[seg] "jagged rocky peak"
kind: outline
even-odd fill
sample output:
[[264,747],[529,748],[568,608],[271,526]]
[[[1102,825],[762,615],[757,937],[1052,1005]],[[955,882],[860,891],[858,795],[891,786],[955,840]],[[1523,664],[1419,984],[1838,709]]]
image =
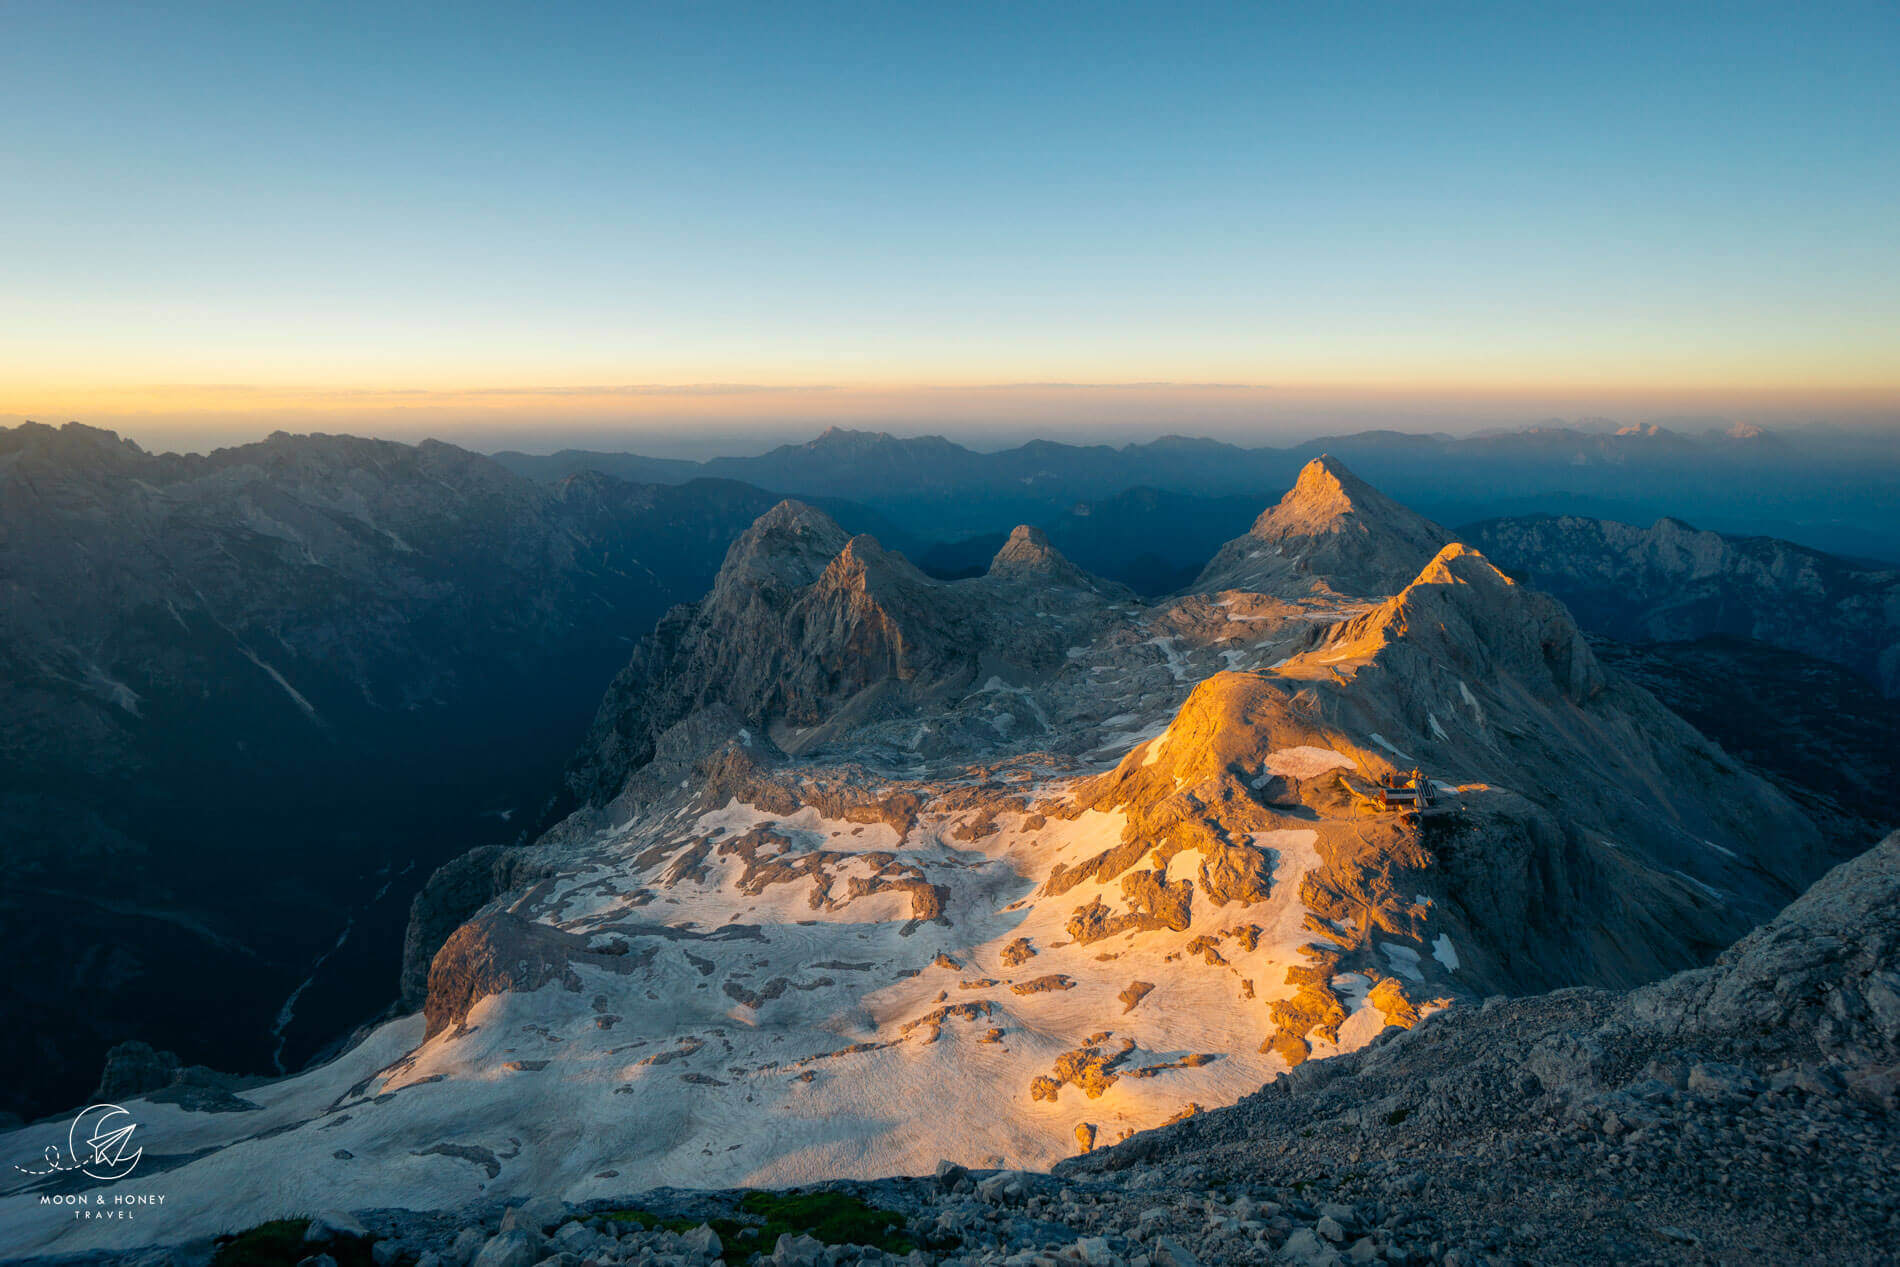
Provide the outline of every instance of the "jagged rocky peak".
[[1198,591],[1237,589],[1294,597],[1325,591],[1356,596],[1387,595],[1402,587],[1452,534],[1379,492],[1328,454],[1310,461],[1281,501],[1261,514],[1246,534],[1223,546],[1192,587]]
[[859,534],[846,541],[826,569],[821,581],[825,588],[846,588],[868,593],[880,587],[894,583],[910,585],[935,586],[939,584],[918,569],[902,554],[888,550],[870,534]]
[[817,580],[850,539],[847,533],[825,513],[797,500],[785,499],[757,519],[729,548],[712,591],[716,602],[737,585],[753,586],[768,581],[787,587],[804,587]]
[[1490,563],[1481,552],[1461,542],[1451,542],[1444,546],[1423,569],[1412,585],[1475,584],[1489,590],[1501,592],[1503,587],[1515,587],[1515,582]]
[[993,573],[1018,567],[1045,568],[1053,562],[1062,562],[1062,557],[1051,545],[1046,534],[1039,528],[1025,524],[1014,528],[1005,543],[994,556],[989,570]]
[[[895,745],[912,752],[927,739],[933,748],[1006,745],[1008,735],[1043,729],[1026,704],[1024,731],[999,730],[988,721],[918,730],[915,715],[952,704],[993,678],[1018,692],[1068,664],[1068,649],[1089,643],[1129,591],[1088,577],[1048,546],[1040,531],[1020,528],[987,576],[949,582],[934,579],[869,535],[850,536],[825,514],[789,499],[762,516],[732,547],[711,593],[697,604],[676,609],[638,648],[604,699],[593,730],[569,774],[569,786],[590,803],[606,803],[628,789],[628,778],[654,759],[666,731],[713,708],[731,724],[693,728],[695,752],[742,728],[796,756],[845,742]],[[1032,596],[1036,620],[1020,618]],[[995,695],[978,690],[976,709]]]
[[1585,700],[1604,688],[1604,674],[1577,625],[1560,602],[1513,581],[1471,546],[1451,541],[1432,558],[1409,585],[1375,609],[1334,627],[1310,658],[1332,667],[1347,661],[1381,660],[1388,668],[1410,669],[1402,663],[1422,655],[1431,664],[1452,667],[1475,680],[1505,672],[1541,694],[1553,690],[1571,701]]
[[1018,525],[994,557],[987,573],[991,578],[1033,581],[1043,584],[1095,588],[1097,583],[1056,549],[1041,529],[1028,525]]
[[1331,523],[1346,515],[1359,514],[1382,505],[1397,508],[1398,504],[1385,497],[1350,471],[1343,463],[1326,453],[1303,466],[1294,485],[1278,505],[1262,513],[1253,526],[1256,535],[1266,535],[1292,521],[1303,520],[1313,526]]
[[1433,538],[1435,545],[1450,536],[1435,524],[1382,493],[1353,473],[1344,463],[1326,454],[1308,462],[1283,500],[1257,518],[1249,534],[1262,540],[1278,541],[1297,536],[1352,530],[1370,534],[1384,532],[1420,541]]
[[774,542],[798,542],[809,541],[834,548],[849,538],[842,528],[826,513],[796,499],[787,498],[781,501],[757,519],[735,544],[734,549],[744,551],[756,550]]

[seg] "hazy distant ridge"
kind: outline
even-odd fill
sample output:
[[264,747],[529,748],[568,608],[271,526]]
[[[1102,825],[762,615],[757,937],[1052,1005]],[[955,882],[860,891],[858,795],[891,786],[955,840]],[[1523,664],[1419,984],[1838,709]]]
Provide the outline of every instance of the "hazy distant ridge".
[[754,457],[720,457],[702,462],[570,449],[549,455],[499,452],[495,460],[516,473],[549,482],[591,469],[638,481],[677,483],[699,476],[730,478],[781,493],[851,498],[881,510],[908,532],[939,540],[1003,531],[1019,522],[1043,522],[1081,502],[1104,499],[1138,487],[1203,497],[1278,495],[1310,459],[1329,452],[1431,519],[1450,524],[1533,512],[1572,513],[1647,523],[1668,514],[1716,531],[1768,534],[1842,554],[1900,561],[1900,458],[1861,434],[1814,430],[1792,438],[1750,426],[1683,431],[1657,426],[1544,425],[1467,437],[1374,431],[1316,439],[1280,449],[1174,436],[1119,447],[1040,440],[996,452],[977,452],[939,436],[908,437],[833,428],[808,443],[783,445]]

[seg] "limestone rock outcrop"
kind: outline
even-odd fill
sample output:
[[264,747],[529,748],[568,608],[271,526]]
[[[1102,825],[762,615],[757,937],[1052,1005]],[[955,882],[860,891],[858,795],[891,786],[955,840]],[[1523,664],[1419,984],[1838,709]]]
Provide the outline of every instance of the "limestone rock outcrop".
[[[707,708],[724,707],[756,736],[795,754],[810,750],[853,726],[902,715],[993,681],[1007,691],[1058,668],[1075,640],[1093,637],[1114,605],[1132,599],[1125,589],[1090,578],[1061,557],[1035,529],[1017,529],[986,575],[956,582],[935,581],[867,535],[849,537],[826,514],[789,499],[764,516],[731,547],[710,595],[697,604],[671,611],[611,686],[568,783],[583,801],[612,800],[629,775],[652,760],[666,731]],[[1024,606],[1034,606],[1043,619],[1023,619]]]
[[1452,534],[1371,487],[1335,459],[1325,454],[1307,464],[1281,502],[1261,514],[1246,535],[1224,545],[1190,587],[1192,591],[1248,590],[1290,599],[1320,590],[1349,596],[1385,596],[1414,576]]

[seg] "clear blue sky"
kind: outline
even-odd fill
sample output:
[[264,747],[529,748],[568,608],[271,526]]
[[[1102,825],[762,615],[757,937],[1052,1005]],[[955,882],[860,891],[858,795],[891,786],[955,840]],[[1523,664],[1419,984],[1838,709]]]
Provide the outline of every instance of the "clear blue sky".
[[[774,418],[1033,415],[1085,424],[1113,384],[1169,383],[1140,391],[1142,416],[1252,389],[1373,411],[1583,405],[1880,412],[1900,397],[1900,5],[1325,6],[811,5],[13,5],[0,9],[0,411],[251,429],[264,417],[390,431],[402,417],[435,430]],[[1080,383],[1064,397],[998,385]]]

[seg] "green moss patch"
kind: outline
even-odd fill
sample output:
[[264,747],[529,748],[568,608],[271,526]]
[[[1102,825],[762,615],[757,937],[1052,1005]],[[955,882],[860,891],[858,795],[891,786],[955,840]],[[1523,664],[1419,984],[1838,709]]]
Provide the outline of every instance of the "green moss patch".
[[292,1267],[303,1259],[317,1253],[327,1253],[342,1267],[373,1267],[370,1238],[340,1236],[321,1246],[306,1245],[304,1238],[310,1221],[306,1217],[271,1221],[222,1240],[213,1259],[214,1267]]
[[681,1218],[663,1218],[643,1209],[629,1207],[602,1211],[591,1217],[599,1217],[617,1222],[635,1225],[645,1230],[659,1229],[677,1233],[688,1231],[707,1221]]
[[918,1246],[905,1232],[907,1220],[899,1213],[872,1206],[855,1195],[833,1191],[807,1193],[753,1192],[741,1199],[741,1210],[760,1219],[759,1238],[763,1247],[770,1248],[781,1234],[808,1235],[828,1245],[850,1244],[871,1246],[890,1253],[906,1254]]
[[598,1216],[646,1229],[684,1232],[706,1223],[718,1234],[729,1258],[753,1252],[770,1253],[780,1235],[807,1235],[827,1245],[861,1245],[905,1255],[918,1245],[906,1232],[907,1219],[900,1213],[874,1207],[855,1195],[828,1191],[806,1193],[749,1192],[741,1199],[737,1217],[692,1218],[664,1217],[633,1207],[598,1212]]

